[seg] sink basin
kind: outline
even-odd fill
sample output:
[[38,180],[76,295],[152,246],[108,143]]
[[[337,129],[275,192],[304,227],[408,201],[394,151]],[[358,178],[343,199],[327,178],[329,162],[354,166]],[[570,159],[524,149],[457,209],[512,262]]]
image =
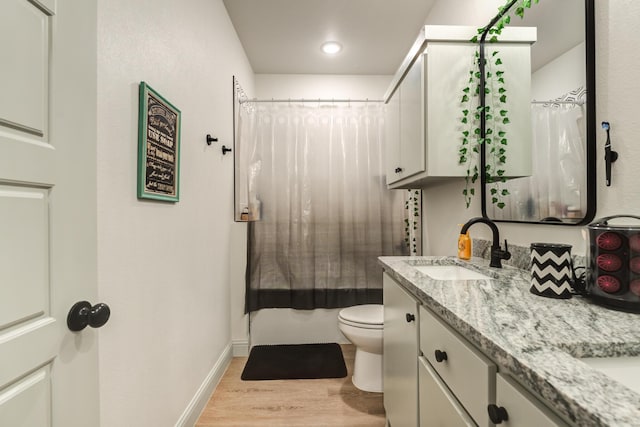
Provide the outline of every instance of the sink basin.
[[478,272],[456,265],[430,265],[428,266],[417,266],[414,268],[436,280],[491,280],[491,278]]
[[622,356],[618,357],[592,358],[585,358],[579,359],[593,368],[603,373],[614,380],[624,385],[640,394],[640,356]]

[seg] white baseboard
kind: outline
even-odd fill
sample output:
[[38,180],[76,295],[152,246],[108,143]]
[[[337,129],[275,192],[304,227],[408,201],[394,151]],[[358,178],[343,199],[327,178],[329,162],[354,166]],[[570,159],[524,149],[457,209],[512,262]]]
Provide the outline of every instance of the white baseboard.
[[224,350],[209,373],[204,380],[182,415],[176,423],[174,427],[190,427],[194,426],[207,403],[211,395],[217,386],[232,358],[232,346],[230,343]]
[[247,357],[249,354],[249,341],[245,339],[246,340],[232,340],[232,346],[233,352],[232,350],[233,357]]

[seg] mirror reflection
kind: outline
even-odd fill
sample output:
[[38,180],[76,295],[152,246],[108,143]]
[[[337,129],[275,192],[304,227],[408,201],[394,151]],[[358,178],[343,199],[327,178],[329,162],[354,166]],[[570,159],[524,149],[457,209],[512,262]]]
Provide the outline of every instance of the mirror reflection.
[[486,190],[483,198],[483,213],[491,219],[505,221],[580,224],[590,221],[594,216],[595,197],[591,175],[595,174],[593,156],[594,126],[590,125],[593,99],[593,76],[587,76],[587,70],[593,70],[591,55],[586,55],[592,42],[586,34],[585,4],[592,6],[592,0],[564,0],[538,3],[526,11],[524,19],[512,17],[510,26],[528,26],[537,27],[538,40],[531,48],[532,71],[531,85],[532,153],[533,174],[529,177],[511,179],[503,186],[509,190],[510,195],[504,198],[505,206],[502,210],[492,204]]

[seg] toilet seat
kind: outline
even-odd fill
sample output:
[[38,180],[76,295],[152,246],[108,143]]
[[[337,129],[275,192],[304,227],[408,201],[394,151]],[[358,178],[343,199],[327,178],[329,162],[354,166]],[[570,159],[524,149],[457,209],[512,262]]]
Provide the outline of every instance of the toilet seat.
[[379,304],[368,304],[366,305],[359,305],[345,308],[340,311],[338,317],[340,322],[344,324],[359,328],[368,329],[383,329],[384,319],[383,305]]

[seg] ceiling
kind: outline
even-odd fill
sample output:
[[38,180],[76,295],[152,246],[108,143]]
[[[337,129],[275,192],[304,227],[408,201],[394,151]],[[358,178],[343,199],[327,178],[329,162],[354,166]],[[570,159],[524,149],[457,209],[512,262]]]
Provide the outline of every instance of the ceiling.
[[[390,75],[394,74],[423,25],[434,0],[223,0],[254,72],[258,74],[335,74]],[[343,51],[333,56],[328,56],[320,50],[321,43],[333,39],[343,44]]]
[[[391,75],[395,73],[417,36],[436,0],[223,0],[241,42],[255,74],[332,74]],[[565,0],[560,2],[541,2],[527,11],[525,20],[512,19],[511,26],[534,25],[538,27],[538,41],[532,48],[532,64],[534,70],[581,41],[584,36],[583,0]],[[328,56],[320,50],[321,43],[333,39],[343,44],[343,51],[333,56]]]

